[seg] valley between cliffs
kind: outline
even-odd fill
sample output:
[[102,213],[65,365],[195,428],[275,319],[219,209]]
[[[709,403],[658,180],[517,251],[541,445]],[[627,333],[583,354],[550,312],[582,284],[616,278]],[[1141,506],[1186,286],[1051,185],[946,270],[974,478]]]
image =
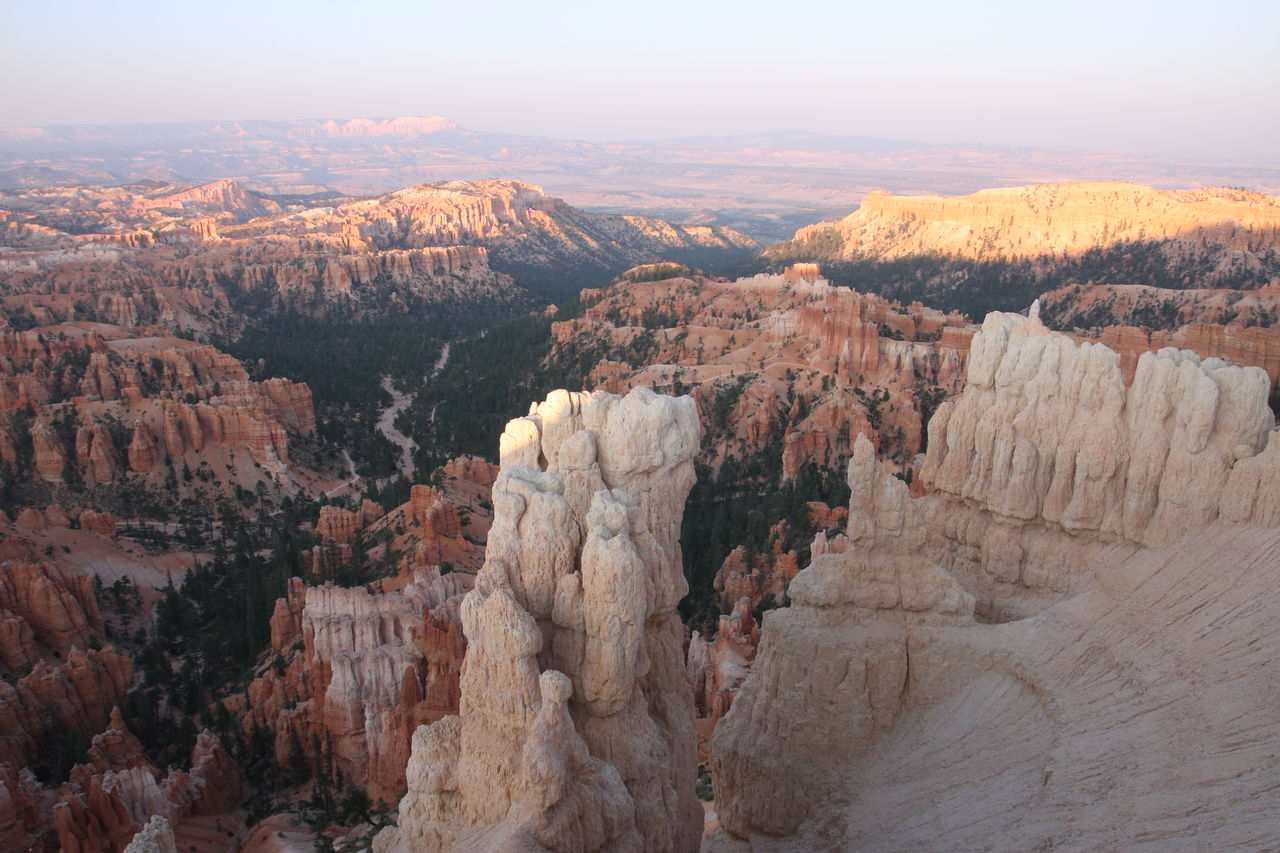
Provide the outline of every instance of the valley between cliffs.
[[[392,851],[1177,850],[1266,850],[1279,830],[1275,672],[1278,493],[1273,199],[1235,191],[1159,192],[1123,185],[1038,186],[950,200],[874,198],[852,217],[764,252],[737,278],[690,266],[694,253],[746,253],[750,243],[729,230],[587,214],[516,181],[449,182],[319,205],[222,182],[6,193],[0,296],[0,839],[15,849],[262,851],[297,844]],[[1000,300],[1045,292],[1026,314],[944,311],[901,296],[945,294],[954,310],[985,280]],[[1091,270],[1151,272],[1146,285],[1071,280],[1085,258]],[[832,282],[857,273],[867,290]],[[946,249],[942,267],[919,258]]]

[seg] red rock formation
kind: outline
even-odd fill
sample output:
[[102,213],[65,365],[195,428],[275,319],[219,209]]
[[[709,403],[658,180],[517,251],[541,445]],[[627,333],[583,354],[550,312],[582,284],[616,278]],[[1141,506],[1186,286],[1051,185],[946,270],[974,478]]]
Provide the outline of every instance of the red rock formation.
[[124,771],[133,767],[146,767],[154,773],[158,772],[146,755],[139,741],[128,729],[123,720],[118,707],[114,707],[107,723],[107,728],[93,737],[87,754],[89,762],[100,773]]
[[82,528],[108,538],[114,538],[116,534],[116,519],[110,512],[99,512],[85,509],[79,514],[79,523]]
[[30,628],[33,639],[51,650],[65,654],[75,646],[86,647],[93,637],[103,637],[104,630],[90,576],[64,574],[48,563],[41,564],[6,561],[0,564],[0,611],[20,617]]
[[1046,184],[990,189],[959,197],[893,196],[883,192],[867,193],[858,210],[838,222],[807,226],[794,236],[800,242],[816,239],[840,241],[835,257],[891,259],[924,255],[941,255],[973,259],[1046,259],[1045,262],[1123,243],[1161,241],[1167,254],[1200,259],[1213,271],[1206,279],[1257,267],[1257,258],[1278,245],[1280,208],[1271,197],[1245,191],[1221,188],[1169,191],[1116,182]]
[[440,490],[425,485],[414,485],[411,490],[409,506],[412,521],[420,529],[421,541],[416,545],[415,562],[424,565],[436,564],[443,559],[442,540],[448,538],[458,539],[461,535],[461,524],[457,511]]
[[[784,477],[795,478],[811,463],[830,470],[847,457],[856,434],[866,433],[905,470],[921,447],[925,399],[933,406],[961,383],[972,331],[962,316],[934,311],[916,303],[905,308],[876,296],[829,285],[806,269],[787,276],[758,276],[729,283],[700,277],[651,282],[623,281],[606,289],[584,291],[585,317],[552,325],[557,348],[618,350],[641,340],[652,340],[645,367],[603,358],[590,373],[590,383],[614,393],[642,385],[694,394],[708,423],[711,447],[703,461],[714,469],[725,459],[781,450]],[[721,403],[730,398],[733,406],[722,414]]]
[[58,482],[62,480],[67,459],[66,454],[61,441],[49,425],[38,420],[32,427],[30,434],[34,452],[34,467],[39,476],[48,481]]
[[726,611],[746,599],[749,608],[759,607],[767,598],[779,605],[783,603],[789,583],[800,570],[797,553],[793,551],[781,552],[780,547],[782,533],[776,525],[772,537],[773,549],[763,554],[750,552],[743,546],[736,547],[725,559],[715,577],[713,587],[720,595]]
[[288,580],[286,596],[276,601],[270,623],[271,648],[278,654],[284,654],[290,651],[293,645],[302,640],[302,613],[305,595],[305,585],[301,579],[295,577]]
[[287,763],[293,743],[309,745],[315,740],[325,744],[343,778],[364,786],[373,797],[391,802],[403,792],[411,737],[417,726],[456,712],[464,648],[456,606],[471,585],[471,576],[420,569],[402,590],[384,595],[328,586],[307,588],[297,579],[290,581],[288,597],[277,602],[272,622],[272,646],[286,662],[282,672],[269,666],[250,685],[243,699],[230,701],[229,706],[243,707],[246,732],[258,724],[274,732],[278,759]]
[[364,526],[360,514],[335,506],[323,506],[320,511],[319,519],[316,526],[316,532],[322,539],[345,545],[351,543],[357,536]]
[[66,794],[56,803],[51,812],[53,830],[60,850],[64,853],[101,853],[105,851],[120,853],[138,829],[120,795],[115,791],[106,791],[99,776],[94,775],[86,777],[82,795]]
[[1122,372],[1126,382],[1132,382],[1139,357],[1143,352],[1154,352],[1166,347],[1189,350],[1205,357],[1220,358],[1237,365],[1262,367],[1267,373],[1274,389],[1280,381],[1280,326],[1244,328],[1203,323],[1192,323],[1173,330],[1149,330],[1128,326],[1110,326],[1103,328],[1098,340],[1120,354]]
[[43,788],[29,770],[16,768],[10,764],[0,763],[0,842],[6,850],[23,851],[38,849],[37,839],[49,831],[48,817]]
[[12,683],[0,681],[0,762],[9,762],[19,767],[31,764],[37,757],[46,737],[56,729],[74,732],[85,739],[101,729],[111,710],[128,688],[132,675],[132,665],[129,659],[108,646],[100,650],[83,651],[75,647],[57,666],[39,661],[27,675]]
[[442,468],[445,478],[456,478],[472,482],[485,487],[492,487],[495,481],[499,470],[498,466],[494,465],[479,457],[473,456],[462,456],[449,460]]
[[694,691],[700,752],[705,760],[706,745],[718,722],[730,709],[734,696],[749,672],[751,663],[755,658],[760,639],[759,629],[752,615],[752,604],[746,597],[737,602],[729,614],[720,616],[716,634],[711,640],[704,640],[696,631],[691,639],[688,654],[688,673]]

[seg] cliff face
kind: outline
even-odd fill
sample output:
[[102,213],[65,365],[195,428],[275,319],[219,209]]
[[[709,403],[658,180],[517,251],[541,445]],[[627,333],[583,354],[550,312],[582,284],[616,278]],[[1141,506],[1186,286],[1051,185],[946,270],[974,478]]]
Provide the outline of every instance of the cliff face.
[[640,386],[692,393],[703,412],[709,445],[702,462],[718,469],[725,459],[780,451],[784,478],[793,479],[810,464],[829,469],[851,453],[853,438],[862,432],[906,469],[920,447],[927,409],[959,387],[972,330],[960,315],[948,315],[914,304],[907,307],[825,282],[815,265],[798,265],[784,274],[727,281],[681,277],[654,282],[623,280],[604,290],[584,290],[585,317],[553,325],[553,359],[596,358],[589,383],[614,392]]
[[[127,730],[118,709],[113,712],[105,730],[93,737],[89,752],[90,762],[73,767],[70,780],[56,789],[43,788],[29,771],[16,772],[10,764],[0,764],[0,815],[0,835],[22,850],[57,849],[65,853],[114,853],[125,850],[156,850],[151,844],[167,836],[169,850],[173,849],[173,834],[169,827],[203,815],[220,815],[226,820],[213,840],[215,850],[225,844],[224,828],[236,826],[236,819],[229,814],[241,800],[241,783],[237,766],[216,736],[206,731],[197,736],[189,770],[170,769],[164,776],[148,760],[136,738]],[[161,825],[164,835],[156,836]]]
[[1090,250],[1125,243],[1155,241],[1169,257],[1183,261],[1195,258],[1209,261],[1209,274],[1226,272],[1239,263],[1261,274],[1262,285],[1275,273],[1276,251],[1280,237],[1280,200],[1257,193],[1219,188],[1172,191],[1121,183],[1065,183],[983,190],[970,195],[947,198],[928,196],[894,196],[878,191],[864,196],[860,208],[841,221],[802,228],[794,238],[800,242],[823,238],[838,243],[831,257],[888,259],[933,254],[978,260],[1079,256]]
[[860,439],[848,472],[852,491],[846,535],[814,544],[815,559],[790,585],[792,606],[767,615],[758,657],[711,743],[719,818],[735,836],[790,835],[805,849],[1024,850],[1069,836],[1084,848],[1131,849],[1158,838],[1244,850],[1266,835],[1280,766],[1264,745],[1276,738],[1274,660],[1256,643],[1280,610],[1270,549],[1280,545],[1277,452],[1265,373],[1171,350],[1142,355],[1126,388],[1116,352],[1046,330],[1034,316],[991,315],[973,342],[965,392],[934,415],[923,476],[931,494],[914,500]]
[[272,644],[277,656],[287,663],[283,671],[264,671],[245,693],[243,725],[247,733],[257,725],[274,732],[277,757],[287,763],[291,750],[319,743],[342,778],[365,788],[374,800],[392,801],[404,791],[411,732],[419,725],[436,720],[457,709],[459,676],[464,648],[457,612],[460,599],[471,586],[471,575],[457,573],[441,576],[437,568],[421,568],[408,585],[393,593],[371,594],[362,588],[306,587],[297,579],[291,580],[289,597],[278,602],[272,622]]
[[1051,326],[1095,338],[1121,354],[1121,366],[1127,380],[1133,377],[1139,355],[1166,347],[1191,350],[1205,357],[1222,358],[1239,365],[1260,367],[1266,371],[1274,387],[1280,380],[1280,328],[1274,324],[1280,315],[1280,286],[1270,285],[1251,291],[1214,289],[1174,290],[1137,285],[1078,285],[1051,291],[1042,298],[1044,317]]
[[409,770],[409,792],[401,802],[399,826],[378,836],[378,850],[542,849],[687,851],[697,848],[702,816],[693,792],[695,751],[691,700],[681,661],[682,629],[674,607],[686,591],[677,542],[684,499],[691,485],[699,432],[695,403],[638,389],[623,398],[600,392],[590,395],[557,391],[507,427],[501,440],[502,469],[494,488],[495,519],[483,568],[462,606],[463,629],[469,641],[459,715],[417,730]]
[[72,732],[86,739],[101,729],[112,706],[122,697],[132,677],[132,662],[109,646],[97,650],[89,647],[104,637],[103,622],[89,576],[65,573],[51,564],[7,560],[0,563],[0,664],[9,678],[0,685],[0,760],[21,769],[43,757],[46,739]]
[[[490,519],[486,508],[497,469],[482,460],[464,457],[444,465],[440,487],[414,486],[408,502],[387,512],[367,499],[358,512],[324,506],[316,531],[322,542],[311,554],[312,570],[322,575],[337,563],[352,561],[352,545],[359,543],[370,559],[386,560],[401,554],[397,574],[364,587],[306,586],[298,577],[290,581],[287,597],[277,600],[271,623],[271,644],[276,659],[261,668],[245,693],[228,701],[227,707],[240,714],[246,734],[258,726],[273,733],[276,758],[287,767],[292,750],[303,749],[315,768],[327,757],[339,778],[363,788],[373,799],[392,804],[404,795],[412,734],[417,727],[458,712],[460,675],[465,648],[458,606],[483,558]],[[311,745],[319,743],[323,755],[315,755]]]

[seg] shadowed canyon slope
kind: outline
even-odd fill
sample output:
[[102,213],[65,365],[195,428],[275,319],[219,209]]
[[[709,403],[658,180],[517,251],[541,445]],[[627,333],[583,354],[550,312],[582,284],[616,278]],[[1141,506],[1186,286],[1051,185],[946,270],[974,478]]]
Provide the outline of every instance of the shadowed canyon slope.
[[852,491],[846,535],[815,548],[815,561],[791,583],[792,606],[766,615],[759,657],[711,743],[719,814],[724,826],[759,850],[1257,849],[1275,836],[1276,787],[1274,658],[1268,650],[1275,635],[1278,449],[1264,372],[1170,350],[1143,355],[1127,388],[1115,352],[1047,331],[1036,318],[992,314],[972,344],[966,390],[934,416],[923,477],[930,494],[913,500],[860,439],[848,473]]

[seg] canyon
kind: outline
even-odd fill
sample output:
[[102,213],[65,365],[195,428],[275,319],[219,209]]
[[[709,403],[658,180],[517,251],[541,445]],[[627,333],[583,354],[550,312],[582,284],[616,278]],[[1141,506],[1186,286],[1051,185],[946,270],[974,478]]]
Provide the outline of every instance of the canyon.
[[881,189],[901,194],[956,195],[993,187],[1082,180],[1129,180],[1163,188],[1249,185],[1266,193],[1280,193],[1280,175],[1272,163],[1207,161],[1201,158],[1140,156],[1009,146],[947,144],[790,130],[652,141],[559,139],[462,127],[443,115],[282,121],[204,121],[116,126],[88,125],[0,129],[0,187],[114,184],[179,174],[193,183],[234,176],[253,188],[272,193],[362,195],[382,193],[416,183],[507,176],[543,185],[575,206],[600,212],[636,212],[690,223],[725,224],[765,240],[785,239],[799,226],[848,212],[867,194]]
[[[756,244],[731,228],[586,213],[517,180],[475,180],[413,186],[371,198],[272,195],[226,181],[5,191],[0,262],[0,836],[17,849],[268,850],[315,843],[381,850],[664,850],[1168,848],[1170,840],[1244,850],[1266,838],[1275,770],[1268,719],[1274,489],[1274,198],[1234,190],[1159,191],[1118,184],[1019,187],[958,199],[871,198],[855,216],[766,251],[735,278],[699,270],[697,257],[741,257]],[[995,312],[984,319],[842,284],[870,262],[931,285],[918,253],[1030,272],[1016,293],[1047,291],[1026,316]],[[1123,285],[1055,275],[1113,245],[1187,279]],[[459,134],[445,121],[308,125],[302,140]],[[461,408],[510,419],[502,432],[456,427],[489,458],[463,455],[419,426]]]

